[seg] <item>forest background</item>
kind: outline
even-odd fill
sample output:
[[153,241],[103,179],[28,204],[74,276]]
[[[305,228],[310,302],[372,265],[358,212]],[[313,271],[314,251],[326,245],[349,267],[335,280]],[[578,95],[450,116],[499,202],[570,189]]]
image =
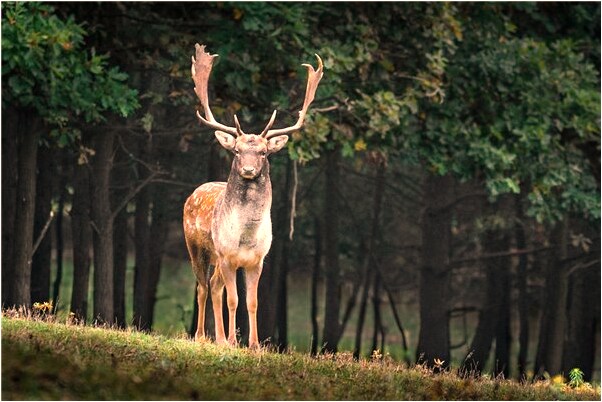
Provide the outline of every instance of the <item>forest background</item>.
[[[307,78],[301,63],[314,63],[314,52],[324,59],[325,73],[303,130],[293,135],[286,151],[272,157],[274,239],[259,287],[259,339],[281,349],[292,347],[314,353],[352,350],[355,356],[389,354],[398,359],[443,368],[451,365],[518,378],[565,373],[578,366],[588,380],[600,378],[600,3],[51,3],[2,2],[2,305],[28,307],[51,300],[56,313],[84,322],[99,322],[171,333],[194,330],[194,282],[183,239],[181,221],[183,201],[202,182],[226,179],[231,158],[195,119],[197,104],[190,75],[190,58],[197,41],[219,56],[210,80],[212,108],[219,120],[230,123],[235,112],[245,127],[263,127],[271,111],[278,108],[283,127],[296,119]],[[239,319],[242,342],[245,338],[245,319]]]

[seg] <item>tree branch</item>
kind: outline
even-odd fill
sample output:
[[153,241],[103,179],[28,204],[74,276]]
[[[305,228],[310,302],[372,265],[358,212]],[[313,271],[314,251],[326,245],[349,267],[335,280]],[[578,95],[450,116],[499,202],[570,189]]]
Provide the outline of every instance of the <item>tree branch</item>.
[[528,254],[536,253],[552,249],[549,245],[548,247],[543,247],[528,249],[524,249],[520,250],[513,249],[506,251],[492,253],[480,254],[480,255],[463,258],[450,261],[449,265],[458,265],[466,262],[470,262],[479,261],[485,259],[513,256]]
[[157,175],[164,174],[163,172],[158,172],[154,171],[136,187],[130,191],[118,205],[116,209],[111,213],[111,219],[114,220],[121,210],[126,207],[130,200],[134,198],[136,195],[138,193],[156,177]]
[[298,182],[297,162],[295,159],[293,162],[293,185],[291,201],[290,221],[289,230],[289,240],[291,241],[293,240],[294,226],[294,221],[296,213],[296,201]]
[[398,313],[393,299],[392,293],[387,283],[384,279],[380,265],[378,261],[375,257],[373,253],[370,253],[370,257],[378,273],[382,279],[381,284],[385,290],[390,303],[391,308],[393,313],[395,322],[397,327],[400,331],[402,338],[402,346],[405,352],[407,352],[408,348],[406,336]]
[[129,151],[125,145],[121,136],[122,135],[118,135],[117,137],[121,148],[127,154],[130,159],[138,163],[143,166],[148,170],[153,173],[167,173],[160,170],[156,170],[155,167],[148,163],[136,157],[133,153]]
[[35,242],[32,248],[31,254],[30,255],[30,259],[32,259],[34,255],[46,234],[51,222],[55,216],[54,211],[51,211],[47,220],[43,228]]
[[601,260],[599,259],[595,259],[595,260],[585,263],[580,263],[573,266],[568,269],[567,273],[567,277],[571,275],[575,272],[579,270],[588,268],[597,264],[600,264]]
[[314,108],[313,111],[316,112],[324,113],[325,112],[329,112],[335,110],[336,110],[341,106],[337,105],[332,105],[327,107],[321,108]]
[[199,186],[199,184],[197,183],[189,183],[180,181],[165,179],[158,178],[153,180],[154,183],[162,183],[177,186],[189,188],[193,189]]

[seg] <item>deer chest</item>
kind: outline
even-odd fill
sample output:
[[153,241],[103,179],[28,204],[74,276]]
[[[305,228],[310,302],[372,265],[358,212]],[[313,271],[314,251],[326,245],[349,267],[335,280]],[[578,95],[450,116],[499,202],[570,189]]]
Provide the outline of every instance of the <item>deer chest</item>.
[[232,209],[232,210],[222,213],[219,218],[213,220],[212,235],[215,248],[218,254],[224,256],[228,256],[239,261],[240,265],[243,266],[245,262],[251,262],[263,258],[269,250],[271,244],[272,236],[271,220],[268,210],[257,216],[256,212],[252,217],[244,210]]

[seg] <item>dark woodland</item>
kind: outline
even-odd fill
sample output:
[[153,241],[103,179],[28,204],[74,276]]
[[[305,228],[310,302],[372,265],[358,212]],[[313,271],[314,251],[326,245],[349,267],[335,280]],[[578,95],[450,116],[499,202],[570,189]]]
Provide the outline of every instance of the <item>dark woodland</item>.
[[[196,300],[191,293],[180,310],[160,317],[154,309],[161,297],[176,297],[158,291],[174,272],[167,267],[177,261],[189,282],[183,285],[187,293],[195,290],[182,228],[184,200],[203,182],[227,180],[232,158],[216,141],[212,129],[200,125],[195,113],[201,109],[189,71],[196,42],[218,55],[208,84],[212,109],[217,119],[232,126],[234,113],[249,131],[261,131],[273,110],[278,109],[277,128],[293,125],[303,102],[307,73],[302,63],[315,65],[317,53],[324,62],[324,75],[302,129],[292,134],[285,149],[271,157],[273,241],[259,282],[258,341],[282,350],[306,347],[311,354],[351,351],[356,358],[379,356],[396,349],[399,360],[444,369],[451,365],[468,371],[524,379],[565,374],[578,367],[587,381],[600,380],[600,3],[325,3],[135,2],[64,3],[2,2],[2,306],[32,308],[34,304],[52,301],[56,312],[88,325],[109,324],[152,332],[160,319],[195,334]],[[298,346],[290,322],[303,322],[312,344]],[[249,330],[243,303],[238,306],[240,341],[245,344]],[[292,294],[306,284],[301,313]],[[239,270],[239,299],[244,300],[244,276]],[[208,306],[207,327],[213,336],[213,318]],[[66,280],[71,288],[67,296],[60,291]]]

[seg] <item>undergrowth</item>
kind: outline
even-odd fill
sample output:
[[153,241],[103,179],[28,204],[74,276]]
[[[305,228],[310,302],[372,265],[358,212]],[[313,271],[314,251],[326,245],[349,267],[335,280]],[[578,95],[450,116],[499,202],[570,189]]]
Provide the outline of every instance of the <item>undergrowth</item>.
[[171,338],[128,330],[119,330],[53,322],[46,317],[21,318],[4,314],[2,318],[2,400],[31,399],[166,400],[201,399],[212,400],[471,400],[600,400],[600,388],[582,384],[578,386],[548,381],[531,384],[520,384],[514,381],[478,377],[460,378],[453,369],[437,374],[423,366],[408,367],[381,356],[356,362],[349,353],[314,357],[294,352],[279,354],[266,349],[256,350],[217,346],[209,341],[196,343],[184,338]]

